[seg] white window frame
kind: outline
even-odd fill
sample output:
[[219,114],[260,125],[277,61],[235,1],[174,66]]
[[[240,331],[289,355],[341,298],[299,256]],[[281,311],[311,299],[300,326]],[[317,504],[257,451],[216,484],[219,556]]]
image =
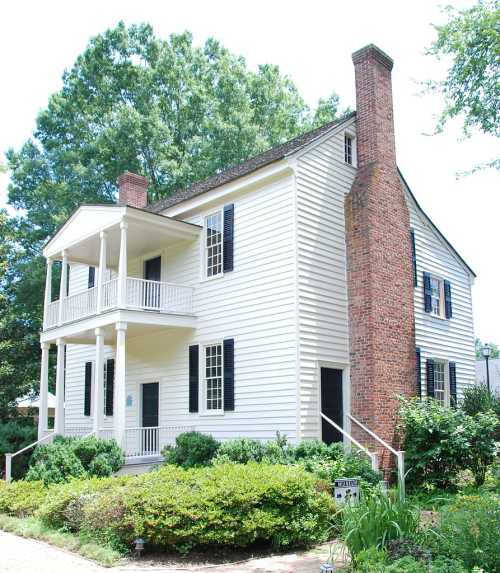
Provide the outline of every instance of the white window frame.
[[[438,276],[430,274],[431,296],[431,308],[430,315],[436,318],[445,319],[445,307],[444,284],[444,279]],[[432,282],[437,280],[439,288],[439,313],[434,312],[433,300],[437,299],[432,293]]]
[[[217,416],[224,415],[224,345],[222,340],[217,340],[202,345],[203,352],[202,359],[200,362],[200,378],[202,382],[200,390],[201,390],[201,401],[202,406],[199,411],[204,415],[211,416]],[[208,397],[208,380],[206,375],[207,359],[206,353],[208,347],[220,346],[221,350],[220,356],[221,372],[220,380],[221,382],[221,407],[217,409],[210,409],[207,407]]]
[[[438,359],[434,359],[434,399],[438,400],[445,406],[450,406],[450,394],[449,373],[449,369],[447,360]],[[443,371],[443,389],[442,391],[443,395],[443,400],[436,398],[436,378],[437,366],[442,367]]]
[[[223,209],[219,209],[207,214],[204,218],[203,249],[203,258],[202,262],[203,266],[202,276],[204,280],[213,280],[222,277],[224,273],[223,256],[224,258],[224,218]],[[208,230],[208,219],[215,216],[220,216],[221,225],[220,259],[220,273],[209,275],[208,272],[208,253],[209,247],[207,246]]]
[[[355,134],[350,131],[344,131],[343,151],[344,163],[352,167],[356,167],[357,165],[356,145],[355,142]],[[351,143],[351,160],[350,164],[347,160],[346,145],[346,139],[349,139]]]

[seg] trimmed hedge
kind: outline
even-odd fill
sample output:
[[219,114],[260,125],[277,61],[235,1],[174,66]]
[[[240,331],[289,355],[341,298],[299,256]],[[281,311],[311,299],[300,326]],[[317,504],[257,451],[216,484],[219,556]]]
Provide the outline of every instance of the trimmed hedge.
[[92,436],[81,438],[71,438],[56,436],[52,444],[37,446],[30,461],[30,467],[26,475],[26,481],[43,481],[46,485],[64,482],[71,478],[83,478],[92,476],[107,477],[120,469],[124,462],[123,452],[114,440],[104,440]]
[[42,481],[16,481],[8,483],[2,480],[0,483],[0,512],[17,517],[24,517],[33,515],[37,509],[41,506],[47,495],[47,489]]
[[165,466],[158,471],[132,478],[77,481],[53,488],[39,511],[40,518],[50,526],[67,528],[100,540],[129,546],[137,536],[147,539],[148,543],[164,550],[175,550],[185,553],[195,548],[215,546],[244,547],[256,543],[266,543],[276,547],[305,546],[326,540],[331,532],[331,522],[335,509],[334,501],[328,494],[321,492],[322,484],[318,479],[302,469],[282,466],[251,463],[246,465],[231,464],[188,470],[173,466]]

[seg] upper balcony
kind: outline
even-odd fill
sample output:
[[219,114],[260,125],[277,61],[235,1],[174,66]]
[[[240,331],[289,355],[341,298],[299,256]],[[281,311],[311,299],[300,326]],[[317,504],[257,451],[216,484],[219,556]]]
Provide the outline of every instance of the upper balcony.
[[[194,287],[162,281],[159,275],[157,280],[132,275],[127,271],[131,261],[139,259],[148,253],[163,250],[170,246],[197,241],[202,230],[199,226],[128,206],[108,205],[84,205],[78,209],[45,246],[43,253],[47,260],[47,271],[43,326],[45,338],[53,336],[48,331],[59,330],[63,327],[84,322],[81,326],[92,330],[95,322],[89,321],[92,317],[110,316],[114,312],[128,312],[127,321],[132,316],[135,322],[162,325],[194,326],[193,301]],[[96,267],[95,286],[68,295],[68,266],[71,262]],[[62,262],[59,299],[52,302],[52,262],[58,260]],[[114,320],[125,320],[121,315]],[[61,332],[54,335],[67,336]],[[101,320],[102,326],[107,323]]]

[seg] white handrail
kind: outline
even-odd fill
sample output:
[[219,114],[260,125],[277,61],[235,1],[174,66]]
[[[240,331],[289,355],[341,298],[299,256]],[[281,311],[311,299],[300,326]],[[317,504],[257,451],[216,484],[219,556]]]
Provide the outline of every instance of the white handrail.
[[405,476],[404,451],[397,451],[391,446],[353,416],[350,414],[348,414],[349,419],[355,423],[363,430],[393,454],[397,458],[398,472],[398,481],[402,497],[406,496],[405,495]]
[[14,453],[6,453],[5,456],[6,460],[5,479],[6,482],[10,482],[12,478],[12,459],[18,455],[38,445],[48,439],[53,437],[55,433],[51,432],[50,433],[29,445],[21,449]]
[[376,453],[370,451],[359,443],[354,437],[349,434],[342,428],[321,412],[321,417],[331,425],[338,431],[340,432],[351,442],[368,456],[371,458],[372,468],[374,471],[378,471],[378,457]]

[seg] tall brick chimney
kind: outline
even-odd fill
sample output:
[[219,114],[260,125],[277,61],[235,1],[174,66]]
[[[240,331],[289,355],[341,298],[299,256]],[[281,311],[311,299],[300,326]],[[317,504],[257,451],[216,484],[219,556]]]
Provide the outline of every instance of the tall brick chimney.
[[[395,444],[395,424],[398,405],[396,395],[413,395],[416,390],[413,284],[409,213],[396,165],[391,76],[393,60],[373,44],[354,53],[357,117],[356,121],[357,175],[345,202],[350,351],[351,409],[353,415],[389,443]],[[366,442],[367,435],[358,431],[353,423],[353,431]]]
[[148,178],[126,171],[118,177],[117,184],[119,188],[118,201],[118,205],[127,205],[139,208],[145,208],[148,203],[147,191],[148,185]]

